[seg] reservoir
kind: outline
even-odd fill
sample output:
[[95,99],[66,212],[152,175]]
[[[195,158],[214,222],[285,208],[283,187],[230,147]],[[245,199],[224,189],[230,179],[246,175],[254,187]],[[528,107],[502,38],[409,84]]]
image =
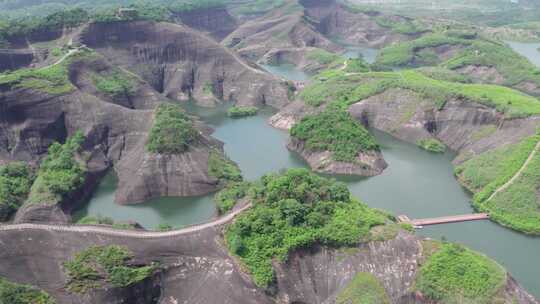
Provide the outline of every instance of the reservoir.
[[[381,175],[369,178],[336,176],[337,179],[347,183],[353,195],[372,207],[386,210],[396,215],[404,214],[412,218],[421,218],[464,214],[473,212],[470,205],[471,195],[462,188],[454,177],[451,161],[455,157],[455,153],[435,154],[422,150],[415,145],[398,140],[382,132],[373,131],[380,145],[385,159],[390,166]],[[210,109],[187,105],[186,109],[191,113],[198,116],[216,130],[213,136],[225,143],[224,149],[227,155],[238,164],[247,180],[254,180],[266,173],[294,167],[307,167],[305,162],[297,155],[286,149],[287,133],[269,126],[266,121],[275,111],[268,109],[263,109],[258,116],[236,119],[227,118],[225,106]],[[533,295],[540,298],[540,264],[530,261],[536,261],[540,250],[540,238],[527,237],[488,221],[474,222],[434,226],[418,230],[418,234],[436,239],[444,238],[466,245],[491,257],[502,265]],[[164,222],[177,227],[208,221],[215,215],[215,207],[211,195],[195,198],[162,198],[134,206],[121,206],[114,204],[113,197],[116,184],[114,175],[109,175],[102,183],[93,198],[85,208],[77,213],[76,217],[100,214],[118,220],[132,220],[138,222],[147,228],[154,228]],[[290,79],[297,76],[298,71],[274,66],[274,72]]]

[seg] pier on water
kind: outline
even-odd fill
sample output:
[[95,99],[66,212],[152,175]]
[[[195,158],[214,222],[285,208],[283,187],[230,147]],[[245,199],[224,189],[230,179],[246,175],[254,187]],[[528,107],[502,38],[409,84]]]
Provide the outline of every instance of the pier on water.
[[452,216],[438,217],[434,218],[416,219],[411,219],[405,215],[399,215],[398,218],[399,222],[408,223],[416,227],[442,224],[464,222],[468,221],[485,220],[489,219],[489,215],[486,213],[476,213],[472,214],[460,215]]

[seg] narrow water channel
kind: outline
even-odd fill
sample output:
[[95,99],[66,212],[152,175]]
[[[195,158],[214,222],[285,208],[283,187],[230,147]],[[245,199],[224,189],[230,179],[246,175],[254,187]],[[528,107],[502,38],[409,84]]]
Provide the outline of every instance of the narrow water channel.
[[[382,175],[370,178],[358,178],[338,176],[336,178],[347,183],[353,195],[373,207],[387,210],[396,215],[405,214],[412,218],[419,218],[461,214],[473,212],[470,203],[471,197],[459,184],[454,177],[451,161],[455,156],[451,151],[444,154],[434,154],[421,150],[416,146],[396,139],[382,132],[373,131],[382,148],[382,152],[389,166]],[[247,180],[254,180],[266,173],[294,167],[306,167],[306,163],[296,154],[286,150],[287,133],[268,126],[267,119],[275,112],[269,109],[263,109],[258,116],[239,119],[227,118],[225,106],[211,109],[187,105],[186,110],[202,119],[215,129],[214,136],[225,143],[225,150],[228,156],[239,165]],[[533,295],[540,298],[540,264],[535,262],[540,251],[540,239],[525,236],[502,227],[488,221],[442,225],[421,229],[418,234],[436,239],[444,237],[449,240],[464,244],[493,258],[509,270],[516,279]],[[177,227],[206,221],[214,216],[215,208],[211,195],[195,198],[163,198],[135,206],[121,206],[114,204],[113,197],[115,186],[114,176],[109,176],[102,184],[94,197],[85,209],[79,212],[78,216],[102,214],[117,220],[134,220],[149,228],[153,228],[162,223],[167,223]],[[280,69],[274,65],[273,72],[290,79],[292,73],[299,73],[288,66]]]

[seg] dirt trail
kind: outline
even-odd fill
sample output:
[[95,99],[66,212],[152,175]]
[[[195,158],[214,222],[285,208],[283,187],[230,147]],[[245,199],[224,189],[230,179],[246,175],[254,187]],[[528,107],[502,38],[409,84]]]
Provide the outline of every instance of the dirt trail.
[[508,181],[503,185],[496,190],[485,202],[487,202],[494,198],[497,194],[505,190],[517,180],[528,165],[533,159],[536,154],[540,148],[540,141],[539,141],[531,153],[528,158],[516,174]]

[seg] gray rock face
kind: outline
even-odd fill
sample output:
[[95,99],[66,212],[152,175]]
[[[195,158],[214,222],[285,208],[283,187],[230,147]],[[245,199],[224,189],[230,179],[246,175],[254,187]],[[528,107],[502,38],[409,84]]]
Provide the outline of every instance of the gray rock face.
[[[227,252],[224,246],[220,228],[209,228],[200,231],[173,237],[149,238],[116,237],[91,233],[57,232],[38,230],[22,230],[4,231],[0,233],[0,243],[5,249],[0,252],[0,276],[6,277],[15,282],[35,285],[43,289],[54,297],[59,304],[68,304],[158,303],[162,304],[181,303],[208,303],[243,304],[298,303],[325,304],[335,303],[335,299],[341,289],[347,285],[358,271],[372,273],[381,283],[393,303],[432,303],[422,299],[421,295],[411,292],[411,287],[419,267],[419,262],[424,258],[421,239],[401,231],[393,240],[361,244],[356,248],[340,250],[316,247],[297,251],[291,254],[285,264],[275,264],[277,279],[277,293],[272,297],[253,285],[249,276],[242,272],[242,268]],[[67,279],[62,264],[76,253],[90,246],[111,244],[126,246],[134,253],[134,263],[146,264],[157,260],[162,268],[159,274],[124,289],[110,288],[95,290],[85,295],[71,294],[64,287]],[[534,304],[539,303],[508,275],[508,281],[502,293],[507,303]]]
[[0,158],[2,162],[20,160],[36,163],[46,154],[48,146],[55,141],[64,142],[66,138],[79,130],[87,136],[83,146],[88,174],[97,177],[87,179],[87,183],[74,193],[65,198],[58,206],[39,205],[22,208],[15,218],[17,222],[37,221],[66,222],[70,219],[69,213],[90,194],[104,172],[113,167],[118,174],[119,182],[117,201],[121,203],[140,202],[150,198],[169,195],[174,196],[186,196],[206,193],[217,190],[219,186],[215,179],[207,176],[208,155],[211,150],[221,152],[221,144],[210,137],[208,128],[198,121],[195,126],[202,134],[201,144],[185,155],[167,157],[148,154],[145,147],[149,130],[153,124],[154,108],[166,100],[142,80],[135,81],[135,90],[137,94],[132,97],[111,98],[97,91],[89,75],[94,72],[111,70],[111,66],[105,59],[88,64],[80,61],[70,65],[69,74],[74,87],[73,91],[65,95],[54,96],[28,89],[4,87],[0,89],[0,101],[4,106],[0,109]]
[[208,159],[211,151],[222,151],[221,143],[211,139],[203,138],[200,143],[191,146],[187,152],[177,155],[164,155],[145,152],[144,141],[119,161],[115,167],[118,174],[119,183],[115,199],[117,203],[125,204],[142,202],[149,199],[164,196],[194,196],[206,194],[215,191],[219,186],[219,180],[208,175]]
[[398,89],[393,89],[367,99],[351,106],[349,110],[353,116],[370,126],[389,133],[403,140],[415,143],[420,139],[436,137],[444,143],[451,149],[460,153],[454,162],[461,162],[477,154],[508,144],[516,143],[525,137],[533,135],[540,122],[540,116],[518,119],[506,119],[493,108],[462,100],[449,100],[441,111],[432,108],[429,101],[410,91]]
[[181,22],[192,28],[196,29],[203,32],[206,32],[218,41],[222,40],[226,36],[237,28],[237,22],[229,13],[225,7],[218,7],[214,8],[206,8],[190,10],[191,11],[177,13],[174,17]]
[[[375,21],[374,17],[381,14],[376,12],[372,14],[364,13],[356,13],[349,10],[335,0],[327,1],[305,0],[298,1],[304,6],[306,15],[316,22],[317,31],[328,37],[336,37],[347,43],[355,45],[361,44],[373,47],[381,47],[394,42],[408,40],[413,36],[405,35],[394,33],[390,29],[382,27]],[[398,21],[406,18],[399,16],[388,16]]]
[[312,47],[320,48],[335,52],[343,50],[342,47],[333,42],[315,30],[317,29],[306,19],[303,10],[289,11],[285,8],[277,9],[264,16],[243,23],[238,28],[222,41],[223,44],[232,48],[244,57],[254,60],[260,60],[269,52],[284,49],[302,49]]
[[287,146],[287,148],[300,154],[309,164],[311,168],[315,171],[324,173],[366,176],[373,176],[381,174],[388,165],[384,160],[380,151],[359,151],[359,152],[354,162],[334,161],[331,151],[312,151],[306,148],[304,142],[295,138],[291,138]]
[[288,103],[287,88],[285,83],[256,66],[245,61],[210,38],[185,26],[165,23],[144,22],[123,22],[92,24],[82,33],[81,41],[112,60],[115,65],[122,66],[138,74],[147,81],[159,92],[173,99],[184,101],[194,99],[199,105],[212,106],[223,101],[235,102],[240,105],[251,105],[256,106],[269,105],[280,108]]
[[7,70],[13,70],[30,65],[34,59],[34,53],[29,50],[0,50],[0,72],[3,72]]

